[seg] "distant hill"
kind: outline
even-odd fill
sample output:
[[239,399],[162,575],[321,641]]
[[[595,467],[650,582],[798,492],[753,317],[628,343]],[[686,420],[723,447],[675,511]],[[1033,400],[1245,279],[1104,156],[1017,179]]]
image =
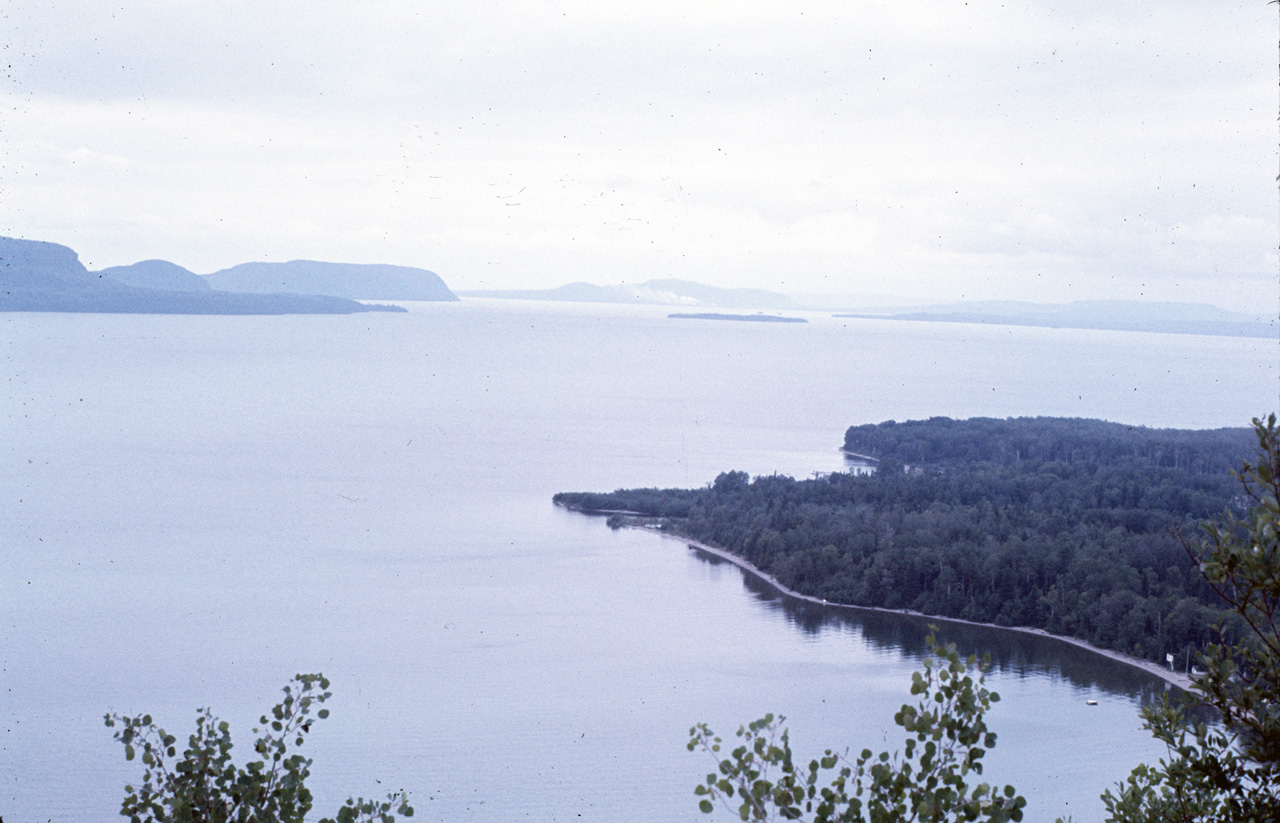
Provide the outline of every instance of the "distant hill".
[[365,300],[458,301],[457,297],[436,273],[424,269],[393,265],[336,263],[302,260],[281,263],[251,262],[231,267],[205,276],[206,282],[214,288],[249,293],[264,294],[284,292],[342,297]]
[[[349,299],[312,295],[289,294],[267,295],[132,286],[101,272],[88,272],[72,249],[55,243],[0,237],[0,311],[262,315],[271,314],[346,314],[369,311],[405,311],[399,307],[365,305]],[[131,267],[118,267],[127,270],[123,276],[137,282],[183,283],[185,279],[173,270],[180,268],[159,260]]]
[[105,276],[129,286],[144,288],[188,292],[210,292],[214,289],[204,278],[182,267],[167,261],[154,259],[139,262],[128,266],[118,266],[100,270],[96,274]]
[[603,286],[582,282],[571,283],[557,288],[541,290],[476,290],[460,292],[464,296],[505,298],[509,299],[684,306],[690,307],[701,306],[746,309],[794,309],[798,307],[787,295],[762,289],[724,289],[686,280],[674,279],[654,279],[638,284],[622,284]]
[[1267,318],[1227,311],[1208,304],[1116,300],[1112,301],[1080,301],[1064,304],[1043,304],[1019,301],[977,301],[914,307],[904,311],[885,309],[845,314],[835,316],[934,322],[944,322],[1191,334],[1244,337],[1277,338],[1280,334],[1280,325],[1274,317]]

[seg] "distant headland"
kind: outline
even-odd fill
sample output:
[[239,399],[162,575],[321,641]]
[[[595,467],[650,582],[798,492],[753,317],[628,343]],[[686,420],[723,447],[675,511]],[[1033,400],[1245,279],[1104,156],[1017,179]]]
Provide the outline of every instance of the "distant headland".
[[403,307],[358,302],[362,300],[405,300],[458,301],[436,273],[411,267],[294,261],[287,263],[246,263],[204,277],[165,260],[150,260],[91,272],[83,265],[74,249],[53,243],[0,236],[0,311],[111,313],[253,315],[304,314],[349,314],[361,312],[405,312]]
[[459,301],[457,297],[437,274],[428,270],[412,267],[376,264],[350,264],[300,260],[281,263],[257,262],[244,263],[206,275],[203,279],[213,288],[238,292],[259,294],[282,292],[328,295],[353,299],[421,301]]

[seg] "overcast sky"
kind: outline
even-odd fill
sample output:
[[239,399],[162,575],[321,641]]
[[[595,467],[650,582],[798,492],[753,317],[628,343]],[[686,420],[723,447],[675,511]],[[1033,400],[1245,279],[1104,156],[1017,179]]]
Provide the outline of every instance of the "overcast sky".
[[247,260],[313,259],[422,265],[457,289],[550,287],[579,279],[602,284],[671,277],[792,292],[890,293],[914,298],[1147,299],[1209,302],[1238,310],[1277,303],[1277,7],[1260,0],[1009,0],[785,2],[330,2],[80,2],[5,0],[0,11],[6,73],[0,84],[0,234],[69,244],[91,269],[163,257],[203,274]]

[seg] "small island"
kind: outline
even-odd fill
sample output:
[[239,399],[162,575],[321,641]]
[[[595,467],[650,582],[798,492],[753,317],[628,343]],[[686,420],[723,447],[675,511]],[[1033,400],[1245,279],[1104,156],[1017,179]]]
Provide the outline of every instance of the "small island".
[[781,323],[808,323],[807,319],[801,318],[776,315],[768,315],[760,313],[747,315],[739,314],[711,313],[675,313],[667,315],[669,319],[690,319],[758,322]]

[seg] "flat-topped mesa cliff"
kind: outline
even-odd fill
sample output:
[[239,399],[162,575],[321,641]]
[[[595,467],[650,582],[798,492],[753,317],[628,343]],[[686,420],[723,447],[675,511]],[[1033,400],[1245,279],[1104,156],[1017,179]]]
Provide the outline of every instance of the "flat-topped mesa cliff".
[[244,263],[203,276],[213,288],[249,293],[264,294],[284,292],[342,297],[361,300],[458,301],[457,297],[436,273],[423,269],[397,265],[336,263],[304,260],[280,263],[258,262]]
[[[399,307],[365,305],[342,297],[296,294],[242,294],[211,290],[198,290],[189,281],[187,290],[164,287],[140,287],[99,272],[88,272],[72,249],[58,244],[0,236],[0,311],[108,313],[261,315],[276,314],[346,314],[369,311],[405,311]],[[185,280],[174,265],[158,261],[123,268],[125,278],[138,282],[180,284]]]
[[65,246],[47,242],[0,237],[0,287],[7,292],[16,289],[33,289],[50,290],[75,288],[89,281],[89,274],[73,250]]

